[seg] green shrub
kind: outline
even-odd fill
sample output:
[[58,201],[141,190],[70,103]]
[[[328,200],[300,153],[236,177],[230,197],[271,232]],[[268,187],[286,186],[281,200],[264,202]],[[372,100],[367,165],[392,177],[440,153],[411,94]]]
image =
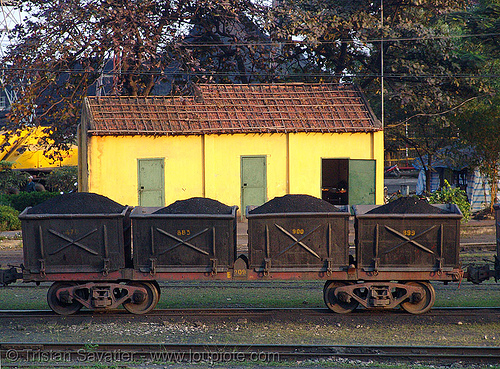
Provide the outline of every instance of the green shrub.
[[56,192],[49,192],[45,191],[43,192],[22,192],[17,195],[4,195],[7,199],[10,206],[19,211],[23,211],[26,207],[31,206],[31,207],[39,204],[60,194]]
[[62,167],[57,169],[52,170],[50,174],[49,173],[45,179],[47,188],[51,191],[56,192],[69,192],[77,190],[75,184],[77,182],[78,176],[78,167]]
[[19,230],[21,227],[21,223],[19,219],[18,220],[19,211],[18,211],[11,207],[2,205],[0,208],[0,231],[4,231]]
[[16,171],[12,170],[11,167],[13,163],[4,161],[0,161],[0,191],[3,193],[8,193],[10,189],[20,189],[26,185],[29,176],[29,173]]
[[459,188],[452,188],[448,181],[445,180],[444,186],[439,190],[432,193],[429,199],[429,203],[436,204],[456,204],[459,208],[463,215],[462,222],[467,222],[470,218],[470,204],[467,198],[466,192]]
[[10,202],[9,195],[0,192],[0,205],[3,205],[10,206]]

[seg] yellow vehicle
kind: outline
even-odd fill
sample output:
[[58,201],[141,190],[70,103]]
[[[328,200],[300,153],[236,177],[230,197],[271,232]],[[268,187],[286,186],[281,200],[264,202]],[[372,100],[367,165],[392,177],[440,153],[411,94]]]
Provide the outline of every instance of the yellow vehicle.
[[6,131],[0,131],[0,161],[13,162],[12,169],[24,170],[34,172],[50,171],[55,168],[66,166],[78,166],[78,150],[75,144],[70,150],[66,151],[45,150],[42,139],[48,135],[43,131],[45,127],[29,127],[17,134]]

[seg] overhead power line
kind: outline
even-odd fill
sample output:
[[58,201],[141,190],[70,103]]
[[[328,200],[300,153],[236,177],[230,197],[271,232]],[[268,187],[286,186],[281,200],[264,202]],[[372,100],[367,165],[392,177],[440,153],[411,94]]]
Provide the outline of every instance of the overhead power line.
[[221,43],[179,43],[177,46],[186,48],[191,47],[216,47],[239,46],[274,46],[276,47],[286,45],[306,45],[311,44],[324,45],[341,43],[368,44],[372,43],[389,42],[428,41],[435,40],[469,38],[496,37],[500,36],[500,33],[481,33],[479,34],[447,35],[441,35],[425,37],[411,37],[391,38],[359,39],[341,39],[325,41],[313,40],[295,40],[277,41],[255,42],[243,42]]
[[[357,78],[361,77],[368,78],[377,78],[381,77],[381,73],[364,73],[348,74],[320,73],[316,72],[310,73],[283,73],[275,72],[271,73],[261,72],[240,72],[236,71],[218,72],[202,72],[166,71],[162,72],[156,71],[105,71],[106,75],[112,76],[127,75],[132,75],[136,76],[145,75],[152,75],[160,77],[177,76],[222,76],[249,76],[249,75],[261,77],[316,77]],[[418,79],[441,78],[499,78],[500,74],[406,74],[390,73],[384,72],[384,78],[401,79]],[[40,68],[13,68],[0,68],[0,72],[7,73],[49,73],[72,74],[99,74],[99,71],[91,71],[83,69],[62,69]]]

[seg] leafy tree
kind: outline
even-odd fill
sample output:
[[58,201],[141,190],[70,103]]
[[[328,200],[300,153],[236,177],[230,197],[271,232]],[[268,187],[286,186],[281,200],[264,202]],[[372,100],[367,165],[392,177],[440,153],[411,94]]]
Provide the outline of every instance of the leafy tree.
[[470,38],[469,47],[475,46],[475,50],[482,51],[488,50],[490,58],[496,53],[497,57],[500,52],[500,40],[498,36],[500,32],[500,0],[476,0],[475,5],[463,12],[450,13],[447,18],[458,23],[471,34],[476,36]]
[[21,229],[21,222],[18,217],[19,211],[11,207],[3,205],[0,205],[0,231],[6,231],[17,230]]
[[486,176],[490,189],[490,212],[493,212],[493,205],[497,202],[500,158],[500,141],[498,137],[500,130],[500,93],[488,99],[484,99],[476,101],[473,106],[469,107],[457,116],[457,123],[460,128],[460,137],[467,143],[474,147],[475,151],[475,163],[478,167],[481,173]]
[[0,161],[0,193],[7,194],[15,191],[19,191],[20,188],[24,187],[28,179],[29,174],[24,172],[20,172],[12,170],[13,162]]
[[496,78],[491,78],[487,75],[498,75],[500,71],[500,39],[498,35],[500,31],[500,0],[479,0],[475,6],[463,12],[452,13],[447,18],[460,25],[467,33],[475,36],[463,40],[461,46],[469,59],[482,60],[482,72],[486,76],[485,81],[487,85],[489,94],[485,94],[480,98],[465,106],[457,116],[455,120],[460,132],[460,137],[465,145],[469,145],[475,149],[474,163],[479,169],[482,174],[486,177],[491,190],[490,204],[489,210],[493,213],[493,204],[497,201],[500,158],[500,140],[498,140],[498,132],[500,132],[500,81]]
[[[18,99],[11,109],[8,128],[14,131],[26,125],[46,125],[47,146],[57,145],[67,149],[75,135],[83,97],[101,88],[103,72],[112,76],[112,82],[106,92],[117,95],[142,96],[151,95],[160,82],[164,84],[184,84],[190,81],[185,75],[203,76],[216,63],[211,56],[201,60],[201,52],[195,53],[186,41],[196,42],[196,37],[186,38],[196,25],[196,36],[201,35],[200,42],[235,40],[244,33],[239,30],[228,32],[224,25],[210,32],[210,27],[216,20],[220,25],[236,24],[241,21],[242,26],[247,28],[264,9],[249,0],[230,0],[223,2],[212,0],[28,0],[21,2],[21,10],[32,16],[22,24],[17,26],[12,35],[13,45],[2,63],[8,66],[7,83],[18,90]],[[230,70],[234,60],[240,60],[242,52],[234,49],[225,53],[220,53],[217,62],[219,70]],[[242,37],[245,42],[258,36]],[[253,25],[253,30],[259,29],[257,25]]]
[[215,2],[210,6],[202,7],[195,13],[192,22],[193,28],[183,40],[184,45],[188,45],[191,51],[191,55],[198,65],[198,74],[194,80],[221,83],[243,83],[262,82],[272,79],[273,68],[272,63],[274,55],[273,46],[269,45],[270,39],[261,25],[261,21],[265,14],[265,7],[259,6],[253,1],[239,1],[230,5],[226,2]]
[[[445,15],[466,10],[467,1],[452,1],[448,0],[428,1],[385,0],[381,2],[327,0],[323,1],[288,0],[282,2],[274,14],[273,23],[277,25],[272,34],[285,43],[282,59],[287,61],[292,73],[314,76],[316,80],[351,80],[359,84],[368,96],[376,113],[381,117],[381,63],[383,54],[384,94],[387,148],[391,149],[391,143],[408,145],[415,148],[420,156],[427,155],[429,162],[425,163],[429,174],[433,158],[439,149],[453,141],[457,131],[450,123],[450,112],[468,102],[484,88],[481,80],[462,77],[477,72],[482,66],[481,61],[463,52],[460,41],[450,36],[461,31],[460,26],[447,21]],[[291,38],[299,36],[303,40],[300,44],[291,42]],[[430,190],[430,180],[426,186]],[[383,3],[383,16],[381,9]]]
[[78,167],[62,167],[53,170],[49,173],[45,179],[47,187],[50,191],[57,192],[71,192],[76,190],[77,188],[75,185],[77,181],[78,175]]

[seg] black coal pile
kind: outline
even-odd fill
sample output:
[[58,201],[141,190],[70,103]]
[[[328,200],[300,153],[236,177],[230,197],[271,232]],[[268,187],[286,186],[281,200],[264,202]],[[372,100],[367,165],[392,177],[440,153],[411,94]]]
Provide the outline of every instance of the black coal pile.
[[413,197],[401,197],[396,200],[367,212],[367,214],[447,214],[451,213],[443,209],[440,209],[429,204],[426,200],[420,199]]
[[302,213],[309,212],[313,213],[318,212],[340,212],[338,208],[324,200],[308,195],[286,195],[282,197],[277,197],[250,211],[249,214],[259,214],[282,213]]
[[177,201],[170,205],[156,211],[152,214],[232,214],[232,207],[226,205],[216,200],[208,198],[195,197],[189,199]]
[[33,207],[28,210],[27,214],[108,214],[121,213],[124,209],[126,207],[104,196],[93,193],[78,192],[74,193],[59,195]]

